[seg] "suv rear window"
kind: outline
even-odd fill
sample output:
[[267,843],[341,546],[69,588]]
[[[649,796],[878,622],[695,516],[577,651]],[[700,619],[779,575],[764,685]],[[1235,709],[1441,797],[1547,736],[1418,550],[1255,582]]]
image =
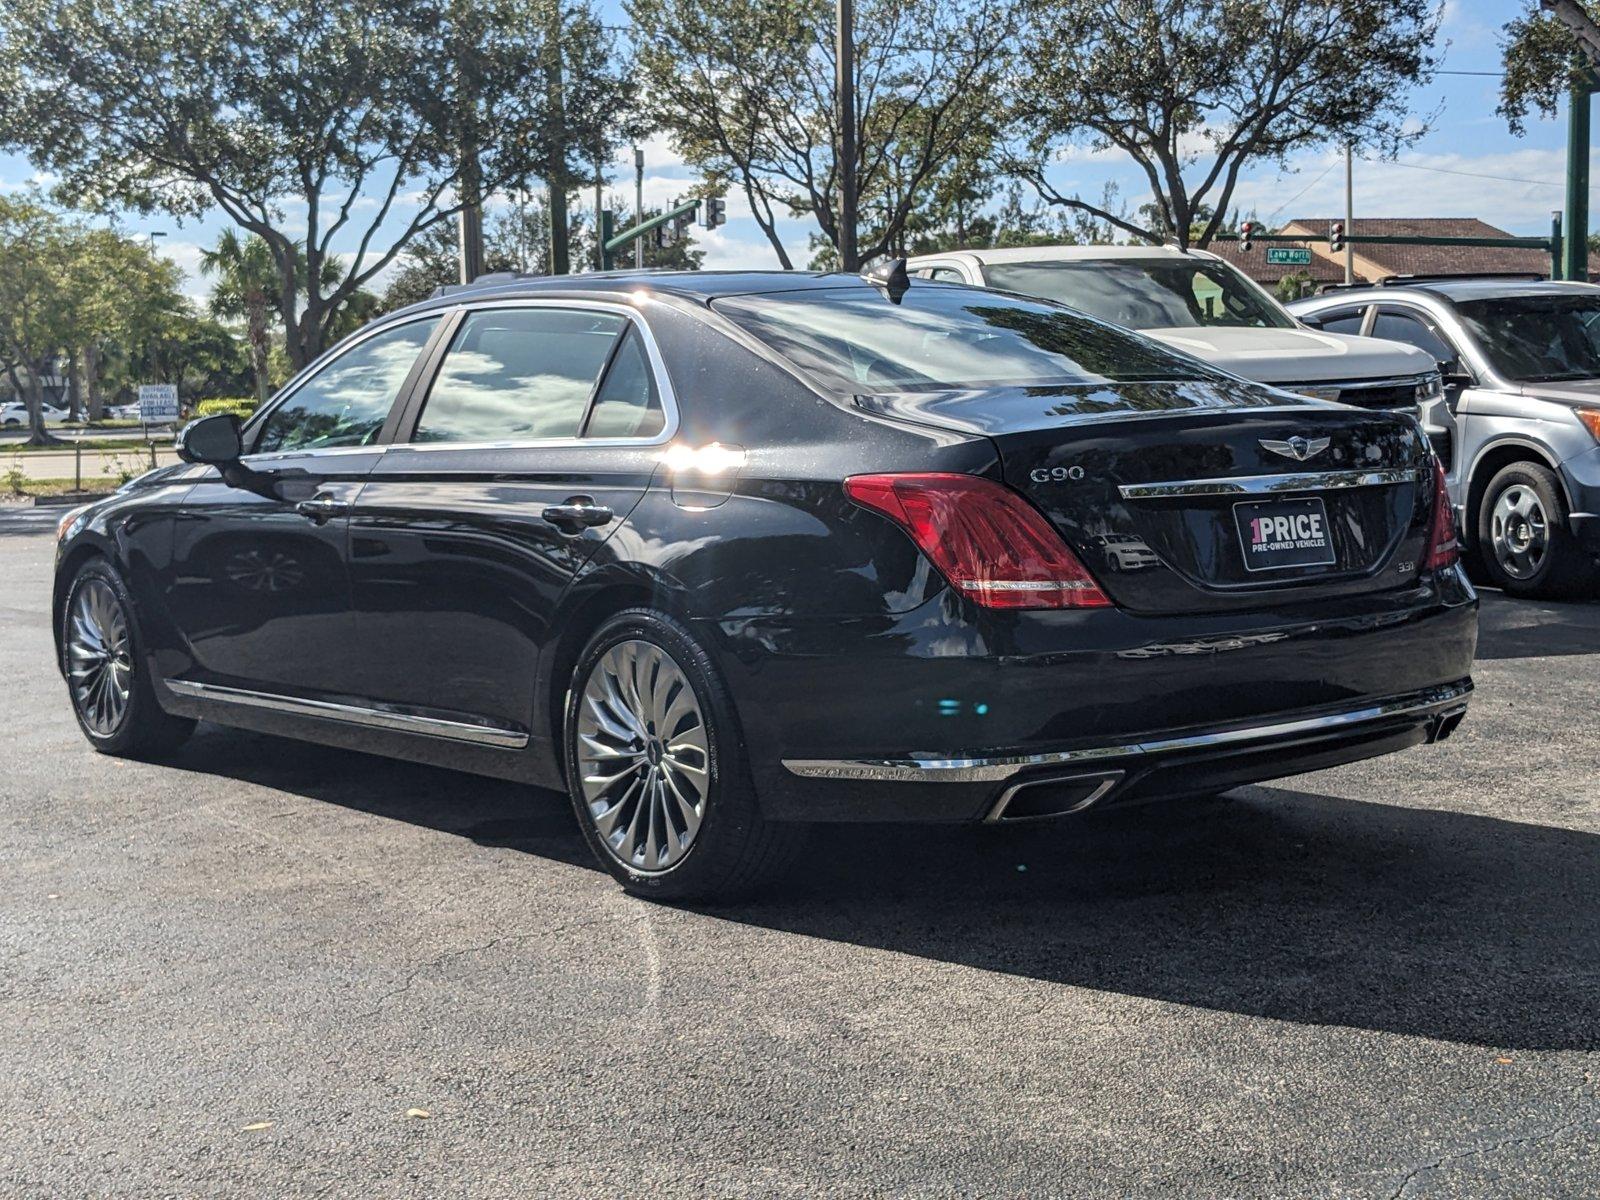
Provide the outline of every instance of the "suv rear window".
[[825,389],[843,395],[1153,381],[1217,380],[1227,378],[1203,364],[1122,329],[1051,304],[1037,303],[975,289],[913,285],[896,305],[875,288],[853,285],[726,297],[714,301],[712,306],[788,359]]

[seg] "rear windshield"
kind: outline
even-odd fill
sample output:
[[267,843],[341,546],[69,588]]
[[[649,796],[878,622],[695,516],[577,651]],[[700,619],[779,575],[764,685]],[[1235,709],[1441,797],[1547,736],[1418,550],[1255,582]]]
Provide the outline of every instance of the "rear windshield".
[[714,301],[712,306],[776,350],[827,390],[845,395],[1106,383],[1205,380],[1224,378],[1201,363],[1100,321],[1054,306],[969,288],[913,283],[897,305],[875,288],[854,285],[728,297]]
[[1221,326],[1294,329],[1294,321],[1228,264],[1211,260],[1164,258],[1111,260],[1013,262],[984,264],[985,279],[994,287],[1050,299],[1114,323],[1133,329]]

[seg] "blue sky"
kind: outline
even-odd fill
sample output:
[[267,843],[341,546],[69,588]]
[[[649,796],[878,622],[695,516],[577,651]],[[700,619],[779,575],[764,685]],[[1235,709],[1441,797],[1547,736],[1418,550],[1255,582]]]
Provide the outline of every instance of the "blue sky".
[[[1495,112],[1500,64],[1499,30],[1524,7],[1513,0],[1448,0],[1441,36],[1444,72],[1489,72],[1489,75],[1441,74],[1432,85],[1414,93],[1412,106],[1419,119],[1436,113],[1425,137],[1393,163],[1357,161],[1355,169],[1355,215],[1478,217],[1519,235],[1547,232],[1551,211],[1562,204],[1565,134],[1563,121],[1532,121],[1524,138],[1513,137]],[[1244,175],[1235,199],[1241,210],[1271,221],[1334,215],[1343,209],[1342,153],[1333,147],[1299,156],[1287,173],[1267,166]],[[738,196],[729,196],[728,225],[712,233],[698,232],[709,267],[776,267],[776,259]],[[1106,181],[1115,181],[1131,208],[1145,199],[1138,174],[1121,156],[1078,153],[1063,159],[1054,169],[1056,187],[1098,199]],[[171,219],[132,217],[123,226],[136,232],[166,231],[161,250],[186,269],[192,294],[206,290],[195,269],[200,247],[211,244],[227,222],[218,215],[180,225]],[[659,204],[686,190],[696,178],[659,137],[646,145],[646,203]],[[35,173],[25,159],[0,156],[0,190],[25,186]],[[797,264],[806,262],[807,222],[786,222],[781,230]],[[632,164],[626,157],[616,163],[616,189],[631,195]]]

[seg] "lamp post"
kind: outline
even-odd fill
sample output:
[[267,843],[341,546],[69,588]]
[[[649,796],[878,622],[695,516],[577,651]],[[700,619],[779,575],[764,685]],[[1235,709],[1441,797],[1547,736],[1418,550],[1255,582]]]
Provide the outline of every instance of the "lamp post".
[[838,218],[840,256],[842,269],[853,274],[860,270],[856,238],[857,198],[853,23],[854,0],[837,0],[836,21],[836,103],[839,132],[838,156],[839,160],[840,195]]

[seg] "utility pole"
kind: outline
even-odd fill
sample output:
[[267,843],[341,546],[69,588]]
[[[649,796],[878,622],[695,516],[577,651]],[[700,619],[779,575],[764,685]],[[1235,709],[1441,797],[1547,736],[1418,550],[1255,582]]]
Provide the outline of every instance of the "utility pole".
[[[634,147],[634,161],[636,177],[636,204],[634,216],[634,225],[640,224],[644,219],[643,206],[644,157],[642,148]],[[640,238],[635,241],[635,265],[637,269],[644,269],[644,239]]]
[[1354,258],[1353,243],[1348,240],[1353,230],[1353,155],[1351,143],[1347,142],[1345,152],[1346,177],[1345,184],[1345,230],[1346,240],[1344,250],[1344,283],[1354,284]]
[[1592,97],[1588,70],[1575,71],[1569,90],[1569,113],[1567,155],[1564,277],[1569,280],[1586,281],[1588,277],[1587,232],[1589,227],[1588,202],[1590,167],[1589,155]]
[[459,191],[464,202],[458,216],[458,271],[460,284],[469,284],[483,273],[482,203],[482,179],[476,105],[480,87],[479,73],[472,57],[478,41],[478,31],[471,27],[471,16],[458,0],[451,7],[452,34],[456,43],[456,67],[461,128],[459,148]]
[[854,0],[836,0],[836,105],[839,130],[838,159],[840,187],[840,199],[838,216],[839,248],[842,270],[851,273],[859,272],[860,266],[857,251],[857,198],[853,23]]
[[552,275],[570,274],[565,130],[564,85],[561,41],[563,13],[560,3],[549,4],[550,18],[546,39],[547,66],[546,83],[549,133],[545,175],[548,191],[549,227],[550,231],[549,270]]
[[603,223],[602,214],[604,207],[604,199],[603,195],[604,179],[603,152],[600,146],[596,146],[594,154],[595,181],[594,185],[596,242],[595,251],[595,270],[600,271],[607,269],[606,255],[603,244],[605,237],[602,228]]

